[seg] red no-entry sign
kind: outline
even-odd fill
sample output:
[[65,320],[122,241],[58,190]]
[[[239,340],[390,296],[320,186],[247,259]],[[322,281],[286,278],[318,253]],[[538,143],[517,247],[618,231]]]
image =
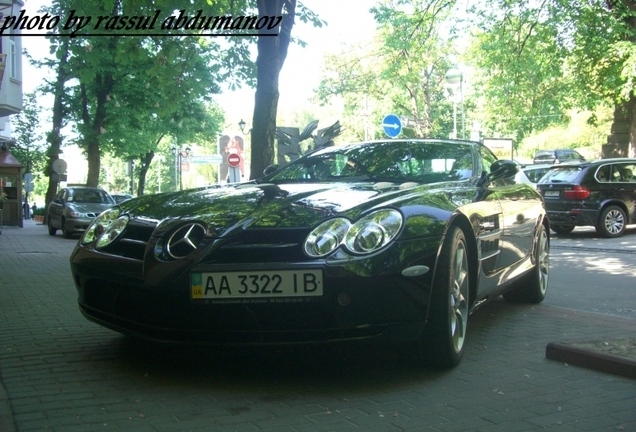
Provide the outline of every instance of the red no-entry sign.
[[238,167],[241,161],[241,157],[240,155],[235,153],[232,153],[228,155],[228,165],[232,167]]

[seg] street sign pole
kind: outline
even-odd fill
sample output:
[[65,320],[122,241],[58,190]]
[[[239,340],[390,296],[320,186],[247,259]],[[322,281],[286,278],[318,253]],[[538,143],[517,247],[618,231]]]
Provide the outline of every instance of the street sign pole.
[[241,156],[237,153],[232,153],[228,155],[227,159],[229,167],[228,170],[228,183],[237,183],[241,181],[240,165],[241,161]]

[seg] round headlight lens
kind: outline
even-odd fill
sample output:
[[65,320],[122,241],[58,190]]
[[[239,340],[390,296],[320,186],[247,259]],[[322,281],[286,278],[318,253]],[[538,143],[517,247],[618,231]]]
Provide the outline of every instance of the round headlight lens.
[[329,220],[321,224],[310,233],[305,241],[304,250],[306,254],[312,257],[320,257],[328,254],[335,250],[343,241],[350,226],[350,222],[346,219],[342,218],[338,218]]
[[114,241],[123,231],[128,224],[129,218],[127,215],[123,215],[118,218],[106,228],[102,235],[98,239],[97,244],[97,248],[102,248],[108,245]]
[[106,230],[120,215],[120,211],[118,207],[114,207],[104,211],[94,219],[85,232],[80,240],[81,244],[88,244],[98,239]]
[[401,213],[396,210],[390,209],[383,209],[370,214],[362,218],[352,225],[347,234],[345,240],[345,244],[348,250],[354,253],[370,253],[383,247],[397,236],[403,223],[403,219]]
[[363,227],[357,231],[357,233],[353,238],[353,248],[355,251],[370,252],[383,245],[383,240],[385,236],[384,229],[380,226],[376,224],[372,224]]

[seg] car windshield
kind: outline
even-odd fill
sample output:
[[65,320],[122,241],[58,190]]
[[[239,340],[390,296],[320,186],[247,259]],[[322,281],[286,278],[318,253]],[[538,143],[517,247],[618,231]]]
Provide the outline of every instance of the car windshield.
[[394,142],[388,141],[340,147],[331,147],[314,153],[291,163],[264,180],[272,182],[301,181],[357,181],[361,180],[413,182],[428,183],[468,179],[472,176],[473,168],[472,146],[468,144],[456,144],[444,142]]
[[68,201],[78,203],[96,203],[109,204],[113,203],[112,198],[103,191],[97,190],[74,190],[69,193]]
[[540,179],[540,183],[570,183],[574,182],[579,174],[582,170],[582,167],[578,166],[564,166],[559,168],[554,168],[549,171]]

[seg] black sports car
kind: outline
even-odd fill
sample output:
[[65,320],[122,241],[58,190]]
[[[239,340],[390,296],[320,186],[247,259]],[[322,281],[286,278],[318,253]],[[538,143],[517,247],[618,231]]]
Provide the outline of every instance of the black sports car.
[[80,309],[88,319],[114,330],[158,341],[222,344],[288,344],[364,340],[413,341],[418,353],[442,367],[454,366],[462,356],[469,314],[487,300],[503,295],[509,301],[541,302],[546,295],[549,267],[549,231],[542,198],[531,186],[512,181],[519,167],[513,161],[499,160],[482,144],[467,141],[417,139],[376,141],[320,149],[251,182],[146,196],[125,201],[101,214],[86,231],[71,256],[71,268],[78,292]]

